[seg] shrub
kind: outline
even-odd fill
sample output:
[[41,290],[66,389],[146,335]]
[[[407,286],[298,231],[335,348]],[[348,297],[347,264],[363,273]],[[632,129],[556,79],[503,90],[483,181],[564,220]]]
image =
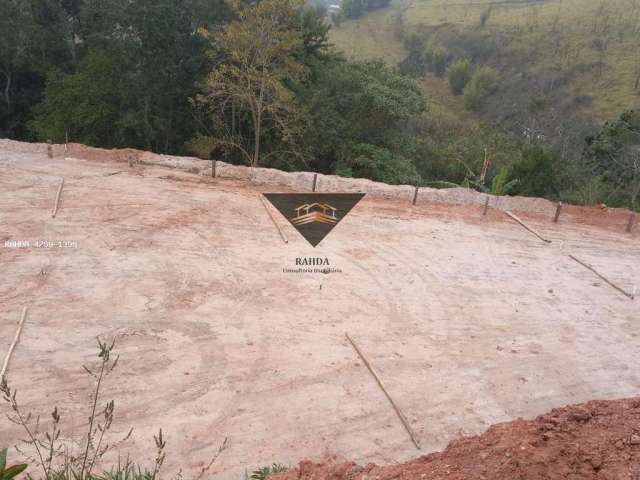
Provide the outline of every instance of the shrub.
[[482,106],[486,97],[495,91],[497,86],[498,78],[497,72],[493,68],[486,66],[481,66],[476,71],[469,82],[464,88],[464,98],[465,108],[476,111],[480,109]]
[[546,197],[556,194],[556,182],[554,170],[554,162],[556,159],[554,155],[550,150],[538,145],[533,147],[528,148],[523,151],[523,159],[514,165],[511,177],[519,179],[518,184],[515,189],[515,193],[527,196]]
[[427,50],[426,55],[427,62],[429,67],[429,70],[437,76],[441,78],[445,75],[449,56],[448,51],[442,47],[437,46]]
[[425,49],[425,42],[421,35],[414,32],[410,32],[404,36],[403,41],[404,46],[408,53],[407,57],[399,63],[399,69],[401,74],[417,77],[422,77],[426,72],[428,67],[427,62],[427,52]]
[[352,151],[352,158],[340,160],[336,168],[336,174],[344,176],[360,178],[367,178],[377,181],[392,184],[409,184],[414,185],[420,181],[420,177],[413,163],[408,159],[400,155],[395,155],[388,149],[369,144],[362,143],[355,146]]
[[464,88],[471,78],[471,65],[468,59],[458,59],[448,67],[447,74],[448,78],[453,94],[458,95],[462,94]]

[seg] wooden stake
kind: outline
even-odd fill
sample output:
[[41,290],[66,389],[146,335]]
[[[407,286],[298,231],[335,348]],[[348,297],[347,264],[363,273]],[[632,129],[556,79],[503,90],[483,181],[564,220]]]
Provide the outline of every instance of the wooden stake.
[[351,344],[378,384],[381,389],[391,404],[403,425],[417,449],[421,448],[417,441],[413,432],[400,408],[396,404],[388,392],[382,381],[360,349],[347,333],[345,333],[346,338]]
[[21,318],[18,325],[13,341],[10,346],[6,356],[1,370],[0,371],[0,381],[4,379],[6,371],[8,367],[9,361],[15,347],[19,339],[22,329],[24,323],[27,315],[27,307],[23,307]]
[[551,243],[551,240],[549,240],[543,237],[536,231],[532,228],[527,225],[515,215],[508,211],[503,212],[522,226],[527,230],[536,236],[541,240],[547,243]]
[[559,219],[561,211],[563,205],[562,202],[558,202],[555,213],[553,221],[555,223],[557,223]]
[[63,177],[60,181],[59,187],[56,195],[54,204],[52,212],[52,218],[55,218],[56,214],[57,214],[58,206],[61,194],[64,185],[64,181]]
[[591,271],[608,284],[629,298],[633,300],[634,298],[634,294],[626,292],[626,291],[609,280],[597,271],[590,265],[580,260],[574,256],[570,254],[569,257],[575,261]]
[[317,180],[317,173],[315,173],[313,179],[312,192],[316,192]]
[[415,189],[412,204],[412,205],[416,205],[419,192],[419,188],[416,184]]
[[483,211],[483,216],[486,216],[489,206],[490,201],[490,197],[491,196],[487,195]]
[[285,243],[288,243],[288,239],[273,215],[264,197],[265,196],[260,195],[260,198],[269,216],[276,227],[280,235]]
[[218,160],[214,159],[212,161],[212,175],[211,173],[212,178],[216,178],[217,161]]
[[65,152],[69,151],[68,150],[68,147],[69,133],[67,128],[65,131]]
[[626,232],[630,233],[632,230],[635,223],[636,217],[636,212],[634,211],[633,210],[630,214],[628,222],[626,229]]
[[51,139],[47,140],[47,154],[49,158],[53,158],[52,141]]

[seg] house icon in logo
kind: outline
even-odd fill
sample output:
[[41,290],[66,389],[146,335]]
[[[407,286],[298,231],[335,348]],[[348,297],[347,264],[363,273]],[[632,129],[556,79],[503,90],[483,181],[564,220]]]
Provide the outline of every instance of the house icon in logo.
[[267,193],[263,194],[269,201],[303,237],[315,248],[349,213],[353,208],[363,197],[364,193]]
[[328,224],[335,224],[339,221],[336,215],[337,209],[328,204],[315,202],[317,203],[305,204],[299,206],[294,209],[297,215],[289,220],[295,225],[302,225],[316,222]]

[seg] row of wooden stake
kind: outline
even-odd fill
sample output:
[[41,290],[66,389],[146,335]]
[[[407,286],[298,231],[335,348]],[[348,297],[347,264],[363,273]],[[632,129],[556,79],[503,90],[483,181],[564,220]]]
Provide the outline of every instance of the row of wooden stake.
[[[597,271],[594,267],[580,260],[573,255],[569,254],[569,258],[570,258],[584,267],[591,271],[608,284],[632,300],[635,298],[635,292],[629,293]],[[544,242],[548,244],[552,243],[552,241],[544,237],[532,227],[528,225],[511,212],[505,211],[504,213],[519,224],[528,231]]]

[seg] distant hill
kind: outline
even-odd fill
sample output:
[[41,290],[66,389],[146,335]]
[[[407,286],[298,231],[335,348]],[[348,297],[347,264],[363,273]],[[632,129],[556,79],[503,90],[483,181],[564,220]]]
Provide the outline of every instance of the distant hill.
[[519,133],[528,132],[544,136],[554,143],[568,142],[567,137],[581,138],[589,131],[605,121],[613,119],[623,111],[640,105],[640,0],[479,1],[403,0],[393,2],[390,7],[373,12],[361,19],[342,22],[331,30],[331,39],[338,49],[355,58],[383,57],[388,62],[397,65],[410,54],[418,39],[419,48],[442,48],[446,52],[448,64],[460,58],[469,58],[474,66],[489,65],[499,73],[498,87],[477,113],[466,112],[461,98],[452,94],[445,77],[439,79],[431,73],[421,76],[426,93],[430,96],[436,110],[440,107],[443,114],[463,122],[487,120],[496,121]]

